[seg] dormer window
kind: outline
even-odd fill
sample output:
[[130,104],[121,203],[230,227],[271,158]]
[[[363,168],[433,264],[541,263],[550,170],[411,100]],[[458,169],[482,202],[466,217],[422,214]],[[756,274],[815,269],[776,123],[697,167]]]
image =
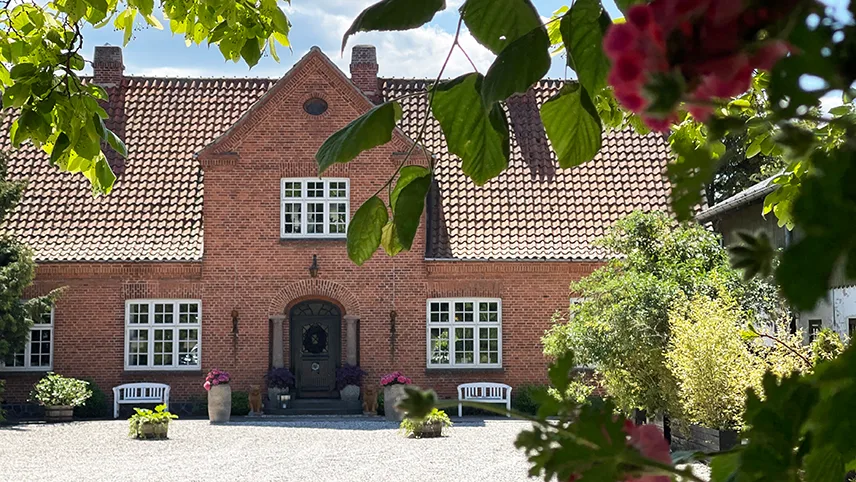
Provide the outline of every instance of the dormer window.
[[341,178],[320,179],[314,178],[283,178],[281,182],[281,238],[287,239],[296,238],[345,238],[349,216],[349,180]]

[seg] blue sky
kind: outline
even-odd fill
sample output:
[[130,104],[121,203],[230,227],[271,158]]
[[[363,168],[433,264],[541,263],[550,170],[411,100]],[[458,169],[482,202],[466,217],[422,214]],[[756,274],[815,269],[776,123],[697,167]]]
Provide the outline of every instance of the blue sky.
[[[436,75],[451,44],[458,17],[457,8],[464,0],[447,0],[447,9],[437,15],[431,23],[418,29],[404,32],[363,33],[351,37],[343,57],[339,53],[342,35],[361,10],[377,0],[292,0],[292,5],[282,4],[293,26],[290,36],[293,51],[283,48],[278,49],[280,60],[279,64],[267,55],[251,70],[243,63],[225,62],[216,47],[194,46],[186,47],[182,36],[174,36],[169,32],[146,28],[138,21],[139,27],[130,43],[125,47],[124,58],[126,74],[135,75],[229,77],[280,77],[313,46],[317,45],[346,72],[350,59],[349,48],[362,42],[377,45],[380,70],[380,75],[390,77],[431,77]],[[122,34],[109,26],[99,29],[89,29],[84,32],[84,56],[90,60],[95,45],[122,45]],[[494,56],[465,32],[462,38],[462,43],[481,71],[485,72]],[[464,56],[456,52],[447,71],[448,76],[460,75],[471,70]],[[549,17],[553,11],[569,2],[560,0],[534,0],[541,16]],[[549,77],[564,77],[563,58],[556,57]],[[616,16],[618,12],[612,1],[607,1],[611,15]]]
[[[458,18],[457,9],[464,0],[446,0],[448,9],[437,14],[432,22],[417,29],[401,32],[380,32],[362,33],[352,36],[343,55],[339,53],[342,36],[359,12],[378,0],[292,0],[291,4],[281,3],[293,25],[290,36],[292,52],[285,48],[278,49],[280,60],[279,64],[267,55],[251,70],[243,63],[225,62],[217,47],[195,46],[186,47],[183,36],[174,36],[167,30],[161,31],[147,27],[138,20],[138,28],[131,42],[125,47],[124,60],[127,75],[143,75],[173,77],[280,77],[313,46],[319,46],[344,72],[348,71],[351,46],[362,43],[374,44],[378,50],[379,74],[386,77],[412,77],[431,78],[436,76],[452,42]],[[122,45],[122,34],[110,25],[101,29],[86,29],[83,56],[91,61],[94,45]],[[465,30],[460,41],[481,72],[485,72],[495,56],[480,45]],[[471,67],[463,55],[456,50],[444,76],[451,77],[471,71]],[[560,6],[570,4],[569,0],[534,0],[534,4],[545,20]],[[548,77],[565,78],[564,57],[556,56]],[[822,0],[839,14],[846,16],[848,0]],[[840,103],[840,94],[824,97],[824,105],[827,109]],[[604,0],[607,9],[614,18],[620,16],[613,0]]]

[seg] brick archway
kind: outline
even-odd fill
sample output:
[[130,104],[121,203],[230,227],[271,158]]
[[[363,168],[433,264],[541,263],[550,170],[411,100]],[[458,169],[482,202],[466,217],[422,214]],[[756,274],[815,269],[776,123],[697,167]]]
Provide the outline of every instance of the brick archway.
[[268,312],[272,315],[284,315],[286,308],[296,300],[314,297],[322,297],[337,301],[344,309],[346,315],[360,318],[359,302],[355,296],[346,288],[340,284],[328,280],[312,279],[306,279],[288,285],[281,289],[271,301]]

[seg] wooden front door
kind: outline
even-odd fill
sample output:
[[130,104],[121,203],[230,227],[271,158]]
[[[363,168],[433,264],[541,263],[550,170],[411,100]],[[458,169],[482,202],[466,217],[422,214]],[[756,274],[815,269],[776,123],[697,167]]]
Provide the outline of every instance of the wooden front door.
[[341,312],[334,304],[318,300],[313,300],[300,303],[292,308],[290,315],[290,348],[292,365],[296,379],[297,396],[303,398],[331,398],[337,396],[335,373],[340,360],[341,344]]

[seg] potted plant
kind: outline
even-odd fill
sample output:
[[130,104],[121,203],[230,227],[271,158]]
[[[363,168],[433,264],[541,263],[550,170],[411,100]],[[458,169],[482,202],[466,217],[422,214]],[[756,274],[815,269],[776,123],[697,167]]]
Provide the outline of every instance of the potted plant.
[[136,413],[129,419],[129,436],[138,439],[155,439],[160,440],[168,438],[168,429],[170,420],[179,418],[178,416],[167,411],[165,403],[155,407],[154,411],[147,409],[134,408]]
[[30,399],[36,401],[45,407],[45,420],[49,422],[63,422],[73,420],[73,408],[83,404],[92,394],[87,382],[72,378],[68,378],[56,373],[50,372],[35,385]]
[[292,372],[288,368],[281,367],[277,368],[271,368],[265,376],[268,386],[268,395],[270,407],[274,409],[281,408],[286,408],[280,401],[280,395],[288,394],[290,389],[294,387],[295,383],[295,378]]
[[396,409],[399,400],[404,397],[404,386],[412,383],[411,379],[405,376],[400,371],[396,371],[381,377],[381,385],[384,389],[384,410],[385,416],[388,420],[399,421],[403,419],[404,413]]
[[203,385],[208,392],[208,411],[210,423],[224,423],[230,421],[231,407],[231,388],[229,384],[231,378],[228,372],[217,369],[213,369],[207,374],[205,382]]
[[337,388],[340,392],[340,399],[347,401],[355,401],[359,399],[362,380],[366,373],[360,367],[348,364],[336,369],[336,374]]
[[406,436],[411,436],[417,438],[433,438],[442,436],[443,429],[453,425],[449,417],[444,411],[433,408],[431,412],[423,419],[417,420],[406,418],[401,422],[400,429]]

